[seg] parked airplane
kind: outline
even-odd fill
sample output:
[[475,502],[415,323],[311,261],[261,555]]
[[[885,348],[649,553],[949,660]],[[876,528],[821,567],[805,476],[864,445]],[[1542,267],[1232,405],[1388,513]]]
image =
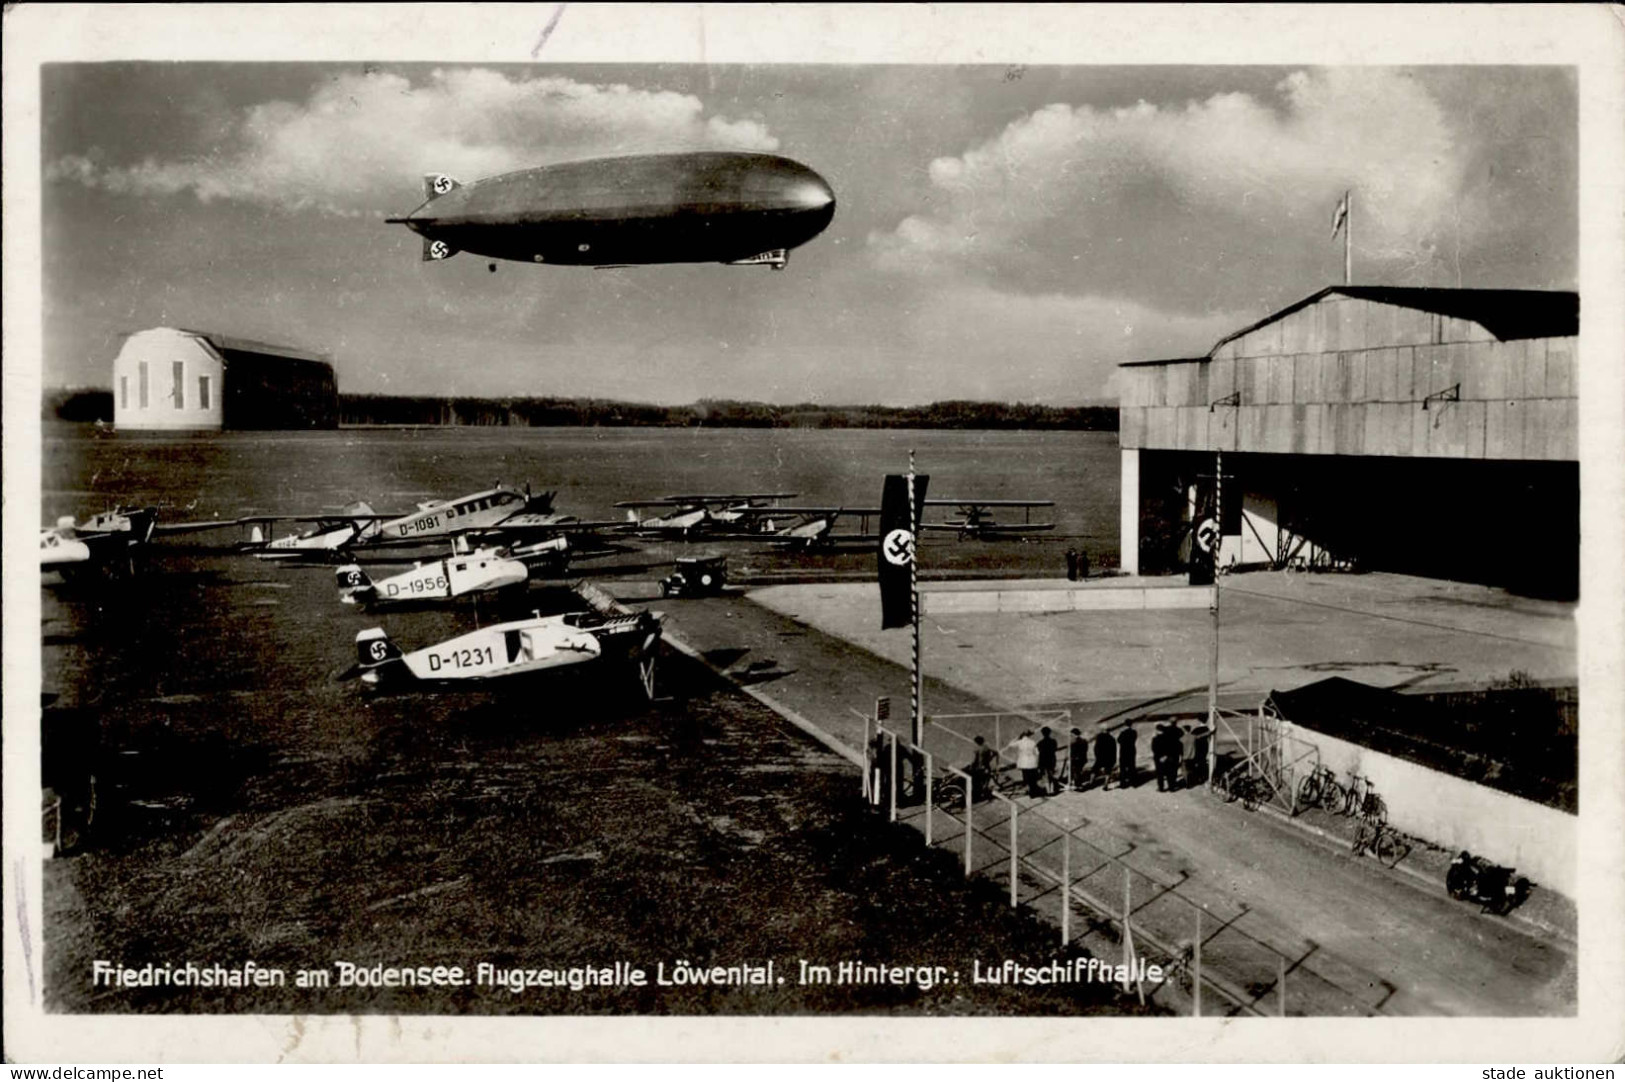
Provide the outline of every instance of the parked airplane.
[[311,516],[255,516],[237,521],[256,524],[280,521],[312,522],[316,525],[303,533],[265,543],[257,527],[249,544],[262,544],[264,559],[303,555],[329,556],[351,548],[366,545],[410,545],[460,537],[517,542],[618,526],[617,522],[592,522],[553,512],[554,491],[532,496],[527,485],[523,491],[505,487],[498,482],[493,488],[451,499],[427,501],[405,515],[379,515],[363,502],[348,506],[342,513]]
[[[617,502],[615,506],[628,509],[628,521],[624,528],[641,535],[676,537],[686,539],[700,531],[746,525],[754,515],[769,508],[765,502],[793,498],[797,493],[748,493],[744,494],[687,494],[669,495],[654,499]],[[667,513],[644,519],[637,517],[636,508],[659,507],[674,509]]]
[[489,592],[526,584],[534,571],[550,577],[562,576],[569,566],[570,542],[563,536],[507,548],[470,548],[463,534],[453,540],[451,555],[441,560],[417,563],[411,569],[375,582],[358,564],[348,564],[336,570],[336,581],[342,603],[367,605],[439,601],[474,593]]
[[[841,543],[875,543],[879,535],[869,533],[868,519],[881,513],[875,508],[775,506],[777,507],[745,509],[738,518],[747,531],[741,534],[721,533],[714,535],[714,540],[745,540],[793,546],[808,550],[832,548]],[[833,527],[842,516],[859,518],[860,533],[837,533]]]
[[342,603],[368,605],[433,601],[524,585],[529,580],[529,570],[524,562],[500,555],[496,550],[481,549],[428,563],[418,563],[410,570],[374,582],[358,564],[345,565],[335,572]]
[[62,516],[54,526],[42,529],[40,537],[41,569],[67,574],[89,566],[117,569],[157,537],[196,532],[235,525],[233,520],[172,523],[160,523],[157,507],[123,507],[102,512],[76,524],[72,516]]
[[711,262],[784,268],[790,250],[818,236],[834,217],[835,197],[826,181],[807,166],[775,155],[729,152],[690,152],[640,155],[562,163],[490,177],[465,186],[443,173],[424,176],[424,203],[404,217],[385,219],[421,234],[423,261],[446,260],[460,251],[527,263],[600,266]]
[[[1055,522],[1031,522],[1031,509],[1037,507],[1053,507],[1055,502],[1047,500],[1017,500],[1011,499],[989,500],[928,499],[923,502],[928,507],[956,507],[961,518],[940,523],[921,523],[921,530],[953,531],[960,540],[993,540],[1002,538],[1021,537],[1054,530]],[[993,511],[999,508],[1023,508],[1026,514],[1022,523],[999,523],[994,520]]]
[[417,684],[467,686],[493,679],[570,670],[594,662],[635,664],[645,694],[653,699],[655,652],[661,633],[661,614],[646,612],[607,613],[584,611],[543,617],[539,613],[524,619],[491,625],[412,652],[402,652],[380,627],[365,630],[356,635],[357,664],[341,678],[359,675],[365,686],[373,688]]
[[[259,559],[292,559],[331,556],[353,545],[368,542],[379,536],[379,517],[365,501],[358,501],[347,506],[342,513],[310,516],[246,516],[238,521],[252,528],[246,546],[258,549],[255,554]],[[312,523],[306,530],[267,541],[264,531],[277,521],[288,521]]]

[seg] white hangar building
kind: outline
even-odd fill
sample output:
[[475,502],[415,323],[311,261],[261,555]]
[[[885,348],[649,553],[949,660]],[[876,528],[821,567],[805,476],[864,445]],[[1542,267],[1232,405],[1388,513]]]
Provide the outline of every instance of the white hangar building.
[[1578,595],[1579,483],[1576,359],[1579,296],[1569,292],[1333,286],[1222,339],[1205,357],[1125,363],[1120,369],[1121,547],[1123,568],[1133,574],[1181,570],[1188,557],[1190,524],[1211,483],[1217,449],[1224,451],[1220,563],[1232,566],[1352,566],[1495,584],[1548,596]]
[[338,396],[333,367],[324,356],[303,350],[201,331],[161,327],[128,334],[113,363],[114,427],[119,430],[173,430],[335,428],[338,421]]

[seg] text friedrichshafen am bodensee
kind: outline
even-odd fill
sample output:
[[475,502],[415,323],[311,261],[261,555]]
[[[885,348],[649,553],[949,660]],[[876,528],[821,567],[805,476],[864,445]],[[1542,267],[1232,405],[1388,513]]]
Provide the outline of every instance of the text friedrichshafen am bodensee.
[[480,962],[472,965],[399,965],[338,961],[326,966],[290,969],[247,962],[233,964],[197,963],[132,965],[97,959],[92,965],[92,985],[98,988],[125,989],[161,988],[223,990],[290,988],[314,990],[356,988],[398,989],[475,987],[518,994],[537,989],[584,993],[597,990],[710,986],[755,989],[822,986],[912,986],[922,991],[962,984],[1015,988],[1081,984],[1160,984],[1168,975],[1164,967],[1140,958],[1119,965],[1092,957],[1028,963],[1011,959],[971,960],[968,966],[892,964],[853,960],[827,962],[768,960],[707,966],[683,960],[561,967]]

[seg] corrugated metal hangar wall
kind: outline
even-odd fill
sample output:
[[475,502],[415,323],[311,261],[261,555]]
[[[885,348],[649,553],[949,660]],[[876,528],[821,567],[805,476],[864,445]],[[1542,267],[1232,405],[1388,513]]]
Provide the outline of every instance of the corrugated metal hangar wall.
[[1222,340],[1207,357],[1134,363],[1121,367],[1122,548],[1125,570],[1152,573],[1181,567],[1188,551],[1190,520],[1213,472],[1214,450],[1223,450],[1226,481],[1221,563],[1236,565],[1355,566],[1498,584],[1542,595],[1571,596],[1577,591],[1579,495],[1575,353],[1579,300],[1574,293],[1333,286]]

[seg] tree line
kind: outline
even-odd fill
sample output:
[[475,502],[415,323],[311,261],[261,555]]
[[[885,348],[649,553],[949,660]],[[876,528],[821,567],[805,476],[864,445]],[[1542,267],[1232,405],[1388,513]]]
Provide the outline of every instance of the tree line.
[[[436,396],[340,394],[339,413],[341,425],[453,425],[535,427],[619,426],[653,427],[1025,429],[1117,431],[1118,408],[1107,405],[1061,407],[1027,403],[952,400],[907,407],[868,405],[773,404],[723,399],[703,399],[692,404],[671,406],[593,398]],[[112,392],[99,389],[55,389],[45,392],[44,418],[83,422],[113,420]]]
[[786,405],[708,398],[691,404],[670,406],[589,398],[508,398],[342,395],[341,423],[348,425],[483,425],[531,427],[579,426],[799,428],[913,428],[1117,430],[1116,406],[1059,407],[1022,403],[950,401],[907,407],[868,405],[831,406],[809,403]]

